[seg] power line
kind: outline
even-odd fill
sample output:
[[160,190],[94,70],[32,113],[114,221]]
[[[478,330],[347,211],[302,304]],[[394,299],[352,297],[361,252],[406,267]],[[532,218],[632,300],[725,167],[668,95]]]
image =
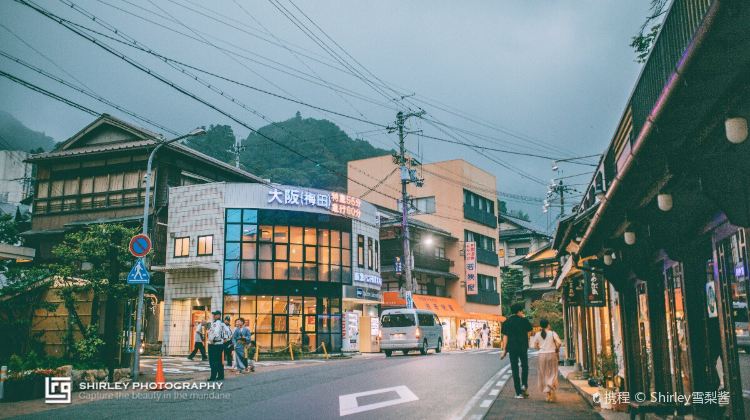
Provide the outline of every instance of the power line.
[[82,111],[98,117],[100,114],[89,108],[62,97],[27,81],[0,70],[0,76],[4,77],[14,82],[37,92]]

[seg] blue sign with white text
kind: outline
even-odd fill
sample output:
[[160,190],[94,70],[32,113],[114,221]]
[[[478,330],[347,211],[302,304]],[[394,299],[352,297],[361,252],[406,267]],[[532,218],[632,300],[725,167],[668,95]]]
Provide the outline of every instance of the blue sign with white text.
[[150,284],[150,275],[145,266],[142,258],[138,258],[129,273],[127,279],[127,284]]

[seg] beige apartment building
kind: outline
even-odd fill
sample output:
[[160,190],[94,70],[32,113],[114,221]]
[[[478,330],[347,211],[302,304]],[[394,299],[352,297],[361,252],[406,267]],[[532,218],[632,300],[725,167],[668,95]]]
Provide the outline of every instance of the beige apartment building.
[[[499,289],[499,262],[496,243],[498,238],[496,180],[495,176],[461,159],[424,164],[418,171],[418,176],[424,179],[424,186],[418,187],[414,184],[408,184],[407,188],[410,198],[410,219],[428,224],[448,233],[457,240],[447,241],[434,240],[429,235],[416,233],[410,227],[410,240],[415,262],[414,276],[420,286],[417,293],[430,296],[434,290],[445,290],[444,294],[428,300],[427,309],[435,310],[442,319],[449,318],[449,326],[446,332],[453,338],[457,327],[463,322],[471,332],[487,323],[492,329],[492,340],[499,337],[499,323],[502,319]],[[396,211],[400,210],[401,180],[390,155],[348,162],[348,193],[384,208]],[[466,292],[466,263],[464,255],[466,241],[476,243],[478,293],[469,296]],[[441,275],[428,267],[419,267],[425,253],[449,261],[450,276]],[[383,261],[384,306],[389,306],[387,291],[394,289],[388,287],[388,268],[393,262]],[[441,281],[439,287],[422,287],[423,283]],[[415,300],[417,307],[426,300],[420,297]],[[441,311],[443,306],[457,309],[452,311]]]

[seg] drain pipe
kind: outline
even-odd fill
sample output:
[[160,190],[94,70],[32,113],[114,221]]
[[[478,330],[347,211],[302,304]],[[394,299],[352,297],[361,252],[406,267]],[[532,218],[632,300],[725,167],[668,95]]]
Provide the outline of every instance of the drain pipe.
[[697,31],[696,35],[686,49],[655,104],[654,105],[636,139],[631,152],[624,164],[622,171],[616,175],[605,195],[600,206],[592,218],[578,249],[584,250],[591,236],[598,225],[612,198],[618,189],[623,179],[633,165],[637,155],[654,128],[655,123],[661,115],[666,105],[669,101],[677,87],[678,83],[682,81],[683,74],[697,51],[704,41],[714,21],[720,7],[721,0],[715,0]]

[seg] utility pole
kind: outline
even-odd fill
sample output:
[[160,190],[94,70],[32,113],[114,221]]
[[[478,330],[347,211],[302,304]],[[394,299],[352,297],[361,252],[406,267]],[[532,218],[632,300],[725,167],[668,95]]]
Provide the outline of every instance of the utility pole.
[[558,204],[550,204],[551,200],[559,199],[560,214],[558,218],[563,218],[565,214],[565,194],[571,192],[578,192],[574,188],[565,185],[562,179],[557,180],[557,184],[553,178],[551,185],[549,185],[547,195],[544,201],[543,209],[546,214],[551,206],[558,206]]
[[235,159],[235,167],[239,169],[240,167],[240,153],[245,150],[245,146],[243,145],[242,144],[240,139],[237,139],[235,143],[229,151],[234,155]]
[[564,215],[564,196],[566,191],[563,185],[563,180],[559,180],[558,186],[558,190],[560,202],[560,218],[562,219]]
[[407,190],[407,184],[412,182],[421,187],[423,184],[423,180],[417,178],[416,171],[410,169],[409,165],[410,161],[406,155],[404,125],[407,119],[411,117],[421,117],[425,111],[404,113],[399,111],[396,117],[396,127],[399,137],[399,155],[394,157],[394,161],[400,168],[402,191],[401,203],[402,211],[403,258],[405,286],[412,292],[417,292],[416,282],[413,281],[411,270],[411,254],[410,250],[408,220],[409,198]]

